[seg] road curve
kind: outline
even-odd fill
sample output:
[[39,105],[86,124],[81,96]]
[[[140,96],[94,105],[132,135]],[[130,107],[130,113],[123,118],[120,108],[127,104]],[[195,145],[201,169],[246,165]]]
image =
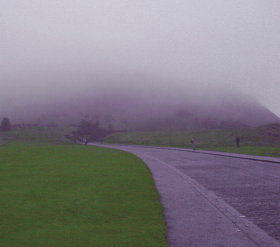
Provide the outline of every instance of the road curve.
[[142,159],[150,169],[160,196],[167,225],[169,247],[175,247],[276,247],[280,247],[280,200],[280,164],[260,161],[205,154],[174,149],[121,145],[92,144],[99,146],[118,149],[130,152]]

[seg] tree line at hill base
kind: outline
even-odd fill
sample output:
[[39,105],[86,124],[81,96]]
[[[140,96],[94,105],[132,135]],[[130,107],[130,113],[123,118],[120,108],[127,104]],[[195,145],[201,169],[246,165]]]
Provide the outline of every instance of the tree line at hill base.
[[94,123],[86,120],[81,120],[80,124],[78,125],[77,126],[77,130],[73,131],[72,130],[72,135],[65,135],[66,138],[72,141],[77,142],[75,141],[84,142],[86,145],[88,142],[97,141],[101,141],[107,136],[113,133],[114,131],[112,125],[109,125],[107,128],[101,127],[98,121]]

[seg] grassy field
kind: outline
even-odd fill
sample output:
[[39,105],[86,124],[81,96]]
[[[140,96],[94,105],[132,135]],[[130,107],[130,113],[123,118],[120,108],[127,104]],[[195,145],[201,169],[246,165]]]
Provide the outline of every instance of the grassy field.
[[158,195],[148,169],[139,159],[132,155],[124,152],[87,146],[14,143],[8,143],[0,147],[0,246],[11,247],[64,247],[80,247],[142,246],[149,247],[166,246],[166,231]]
[[72,127],[68,126],[62,126],[60,127],[26,127],[6,132],[0,132],[0,143],[3,143],[11,141],[15,141],[34,142],[38,143],[39,142],[50,143],[59,144],[68,143],[69,141],[64,137],[65,135],[70,133],[73,129]]
[[[129,144],[146,145],[167,146],[191,148],[191,144],[190,142],[191,138],[196,138],[198,149],[202,149],[250,154],[274,156],[280,156],[280,124],[272,124],[263,126],[251,128],[234,129],[224,130],[210,130],[191,132],[126,132],[113,134],[105,139],[105,143],[120,143]],[[237,135],[241,137],[241,148],[239,149],[235,148],[235,138]]]

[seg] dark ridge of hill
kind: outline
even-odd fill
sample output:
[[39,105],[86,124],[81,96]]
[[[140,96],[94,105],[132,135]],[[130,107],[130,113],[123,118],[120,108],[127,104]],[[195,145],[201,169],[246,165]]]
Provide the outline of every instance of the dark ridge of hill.
[[82,119],[86,119],[92,121],[99,121],[101,125],[105,126],[112,125],[116,130],[133,131],[182,131],[208,129],[220,129],[237,128],[262,125],[272,123],[280,123],[280,119],[254,99],[248,96],[230,89],[219,89],[208,86],[203,88],[180,88],[178,87],[160,88],[153,86],[143,85],[138,88],[127,87],[123,88],[106,89],[94,91],[90,91],[85,94],[70,95],[56,99],[51,100],[47,104],[43,105],[38,104],[26,105],[22,108],[18,107],[14,112],[12,119],[12,123],[35,123],[39,125],[44,125],[52,123],[57,124],[70,124],[77,123]]
[[279,122],[279,118],[267,109],[258,104],[237,103],[234,105],[225,105],[221,106],[219,105],[210,107],[206,105],[198,107],[189,107],[187,106],[168,115],[157,118],[151,119],[144,125],[139,126],[139,129],[152,130],[186,130],[209,129],[217,129],[240,128]]
[[179,131],[209,129],[218,129],[239,128],[251,126],[255,126],[273,123],[280,123],[280,119],[274,114],[255,100],[243,94],[231,92],[208,93],[204,92],[200,94],[193,95],[188,92],[177,94],[174,92],[169,94],[158,91],[156,95],[154,92],[137,93],[133,92],[121,93],[105,93],[86,100],[72,109],[80,109],[80,113],[85,113],[79,117],[94,121],[98,121],[105,126],[111,124],[117,129],[131,131]]

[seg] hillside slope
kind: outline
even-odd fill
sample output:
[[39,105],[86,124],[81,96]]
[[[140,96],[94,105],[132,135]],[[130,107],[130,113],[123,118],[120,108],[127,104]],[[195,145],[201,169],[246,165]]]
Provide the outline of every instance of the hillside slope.
[[[272,123],[280,123],[280,119],[251,96],[245,94],[230,87],[224,86],[223,88],[212,85],[211,82],[202,86],[198,84],[196,85],[186,82],[176,86],[176,81],[163,83],[160,79],[154,78],[146,81],[142,78],[128,77],[117,77],[109,79],[103,83],[97,91],[91,90],[83,91],[61,97],[53,97],[49,99],[44,103],[39,99],[35,100],[29,99],[21,103],[13,104],[4,104],[0,105],[0,112],[10,119],[12,123],[35,123],[39,125],[54,124],[77,124],[82,119],[93,121],[99,121],[101,125],[105,126],[112,125],[116,130],[143,131],[183,131],[207,129],[218,129],[235,128],[260,125]],[[121,80],[126,82],[122,86]],[[134,82],[132,87],[129,82]],[[106,86],[109,82],[110,87]]]
[[151,91],[141,92],[130,91],[126,92],[104,92],[99,95],[89,96],[83,99],[74,101],[70,100],[53,106],[51,110],[46,110],[41,117],[41,122],[47,122],[70,123],[77,122],[84,118],[91,121],[98,121],[105,126],[111,125],[116,129],[120,130],[139,131],[183,131],[207,129],[219,129],[236,128],[262,125],[272,123],[280,123],[280,119],[254,99],[242,94],[224,91],[217,93],[210,92],[209,94],[204,91],[195,93],[185,91],[180,93],[176,92],[162,92],[161,90]]
[[192,147],[190,142],[191,138],[195,138],[198,143],[198,147],[202,149],[206,148],[221,147],[221,146],[226,147],[235,146],[235,136],[240,136],[242,146],[271,146],[280,147],[280,124],[270,124],[257,127],[243,128],[220,130],[189,131],[163,132],[131,132],[117,133],[110,136],[105,139],[104,142],[109,143],[123,143],[128,144],[151,145],[165,146],[188,147]]

